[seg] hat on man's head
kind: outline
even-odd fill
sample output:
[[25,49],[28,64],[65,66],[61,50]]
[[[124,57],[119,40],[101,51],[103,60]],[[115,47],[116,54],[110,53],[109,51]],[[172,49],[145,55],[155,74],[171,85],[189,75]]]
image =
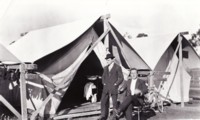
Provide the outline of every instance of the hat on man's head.
[[105,59],[107,59],[112,58],[110,59],[116,58],[111,54],[107,54]]

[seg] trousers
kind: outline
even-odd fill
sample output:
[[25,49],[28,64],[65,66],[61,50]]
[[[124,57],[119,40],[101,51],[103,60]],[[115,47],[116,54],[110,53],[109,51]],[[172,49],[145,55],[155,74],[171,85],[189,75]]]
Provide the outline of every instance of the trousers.
[[109,113],[109,107],[110,105],[109,100],[110,96],[111,96],[113,103],[113,109],[117,109],[118,107],[117,100],[118,94],[112,94],[106,93],[102,93],[101,102],[101,117],[107,118]]
[[141,106],[141,104],[138,100],[138,97],[134,95],[128,95],[130,96],[126,96],[126,97],[122,103],[119,107],[118,109],[118,113],[124,112],[125,110],[125,115],[127,120],[132,120],[132,116],[133,106]]

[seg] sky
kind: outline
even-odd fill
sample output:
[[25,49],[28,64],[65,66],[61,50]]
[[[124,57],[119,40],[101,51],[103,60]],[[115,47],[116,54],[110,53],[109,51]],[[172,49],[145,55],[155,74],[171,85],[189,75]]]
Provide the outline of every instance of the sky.
[[43,28],[57,25],[62,24],[89,17],[99,15],[110,14],[111,16],[110,20],[119,31],[123,34],[127,32],[134,38],[139,33],[145,33],[149,35],[153,35],[169,33],[177,33],[185,31],[189,31],[190,33],[195,32],[200,28],[200,13],[199,15],[200,7],[200,1],[196,0],[0,0],[0,43],[6,46],[8,45],[13,41],[20,39],[20,34],[26,32]]

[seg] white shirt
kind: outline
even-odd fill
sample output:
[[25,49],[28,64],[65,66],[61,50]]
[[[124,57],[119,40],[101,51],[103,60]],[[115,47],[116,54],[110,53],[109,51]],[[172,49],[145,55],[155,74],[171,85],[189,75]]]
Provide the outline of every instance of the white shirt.
[[114,64],[114,62],[112,62],[108,67],[108,68],[110,72]]
[[136,79],[132,79],[131,82],[130,88],[131,92],[131,95],[134,95],[135,88],[137,80],[137,77]]

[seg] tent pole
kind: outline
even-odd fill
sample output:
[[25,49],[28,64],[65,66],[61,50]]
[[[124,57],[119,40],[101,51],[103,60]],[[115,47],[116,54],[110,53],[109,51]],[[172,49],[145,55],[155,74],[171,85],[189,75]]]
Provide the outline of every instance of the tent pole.
[[[107,34],[104,39],[104,46],[105,44],[107,55],[109,52],[109,34]],[[103,18],[103,24],[104,32],[108,29],[107,25],[106,25],[108,21],[108,18],[104,17]]]
[[182,38],[180,34],[178,36],[178,42],[180,43],[179,52],[179,58],[180,72],[180,82],[181,96],[181,107],[184,107],[184,94],[183,81],[183,65],[182,61],[183,63],[182,59],[183,61],[182,52]]
[[[170,63],[169,62],[169,66],[166,71],[167,73],[169,71],[172,63],[180,47],[180,43],[178,43],[178,44],[173,55]],[[171,83],[169,88],[165,97],[167,98],[171,89],[172,86],[174,82],[176,73],[177,73],[177,69],[179,65],[179,61],[177,64],[175,73],[172,80],[172,83]],[[162,84],[162,83],[161,82],[161,84]]]
[[27,108],[26,93],[26,89],[25,74],[25,68],[26,70],[25,65],[23,62],[20,66],[20,91],[21,105],[21,110],[22,118],[21,116],[22,120],[27,120]]
[[106,23],[111,32],[111,33],[116,41],[118,45],[122,51],[122,56],[123,54],[124,58],[127,62],[128,67],[130,68],[131,67],[125,55],[125,53],[123,49],[121,44],[120,44],[119,40],[112,29],[107,20]]
[[[74,70],[70,72],[71,74],[69,75],[56,87],[43,102],[41,106],[34,112],[33,113],[31,116],[30,120],[34,120],[37,115],[40,111],[53,97],[56,92],[60,89],[62,89],[62,88],[70,77],[72,77],[70,76],[74,74],[73,73],[77,70],[79,66],[82,62],[80,62],[80,63],[76,65],[77,66],[73,69]],[[84,61],[85,59],[92,51],[97,44],[107,35],[110,30],[108,28],[107,31],[106,31],[93,43],[92,43],[90,48],[87,52],[87,53],[83,58]]]

